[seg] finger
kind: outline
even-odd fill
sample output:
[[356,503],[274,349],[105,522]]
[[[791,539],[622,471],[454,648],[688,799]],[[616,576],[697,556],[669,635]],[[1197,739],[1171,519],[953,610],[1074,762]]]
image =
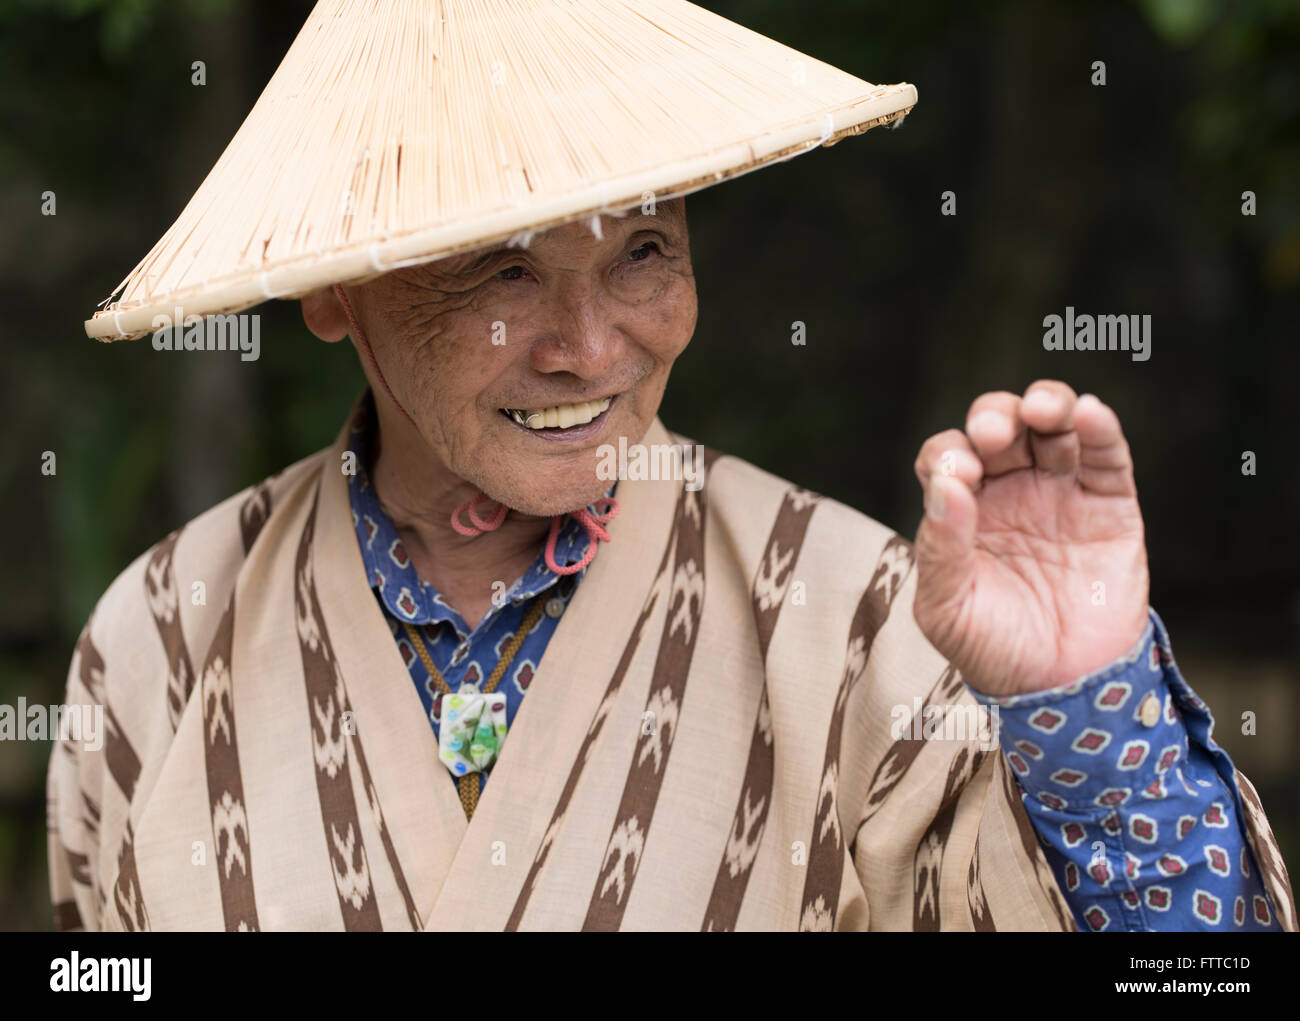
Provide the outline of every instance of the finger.
[[983,464],[964,433],[956,428],[946,430],[931,437],[924,443],[914,464],[914,471],[924,490],[927,486],[930,476],[936,473],[960,478],[973,490],[977,490],[983,479]]
[[936,474],[927,483],[926,510],[917,534],[915,547],[917,574],[917,588],[914,598],[914,615],[925,634],[940,636],[951,628],[963,601],[971,590],[976,563],[975,540],[978,510],[974,493],[955,476]]
[[1019,412],[1020,396],[1004,391],[984,393],[973,401],[967,415],[965,430],[973,446],[983,461],[985,478],[992,477],[1014,470],[1031,467],[1033,462],[1029,447],[1028,432]]
[[1039,380],[1029,386],[1021,403],[1021,418],[1029,429],[1029,444],[1035,467],[1050,474],[1074,475],[1078,467],[1080,439],[1074,431],[1073,414],[1077,398],[1073,389],[1063,382],[1051,380]]
[[1084,394],[1076,403],[1074,414],[1075,429],[1080,441],[1080,456],[1078,474],[1081,486],[1103,495],[1135,496],[1136,490],[1131,453],[1116,413],[1093,394]]

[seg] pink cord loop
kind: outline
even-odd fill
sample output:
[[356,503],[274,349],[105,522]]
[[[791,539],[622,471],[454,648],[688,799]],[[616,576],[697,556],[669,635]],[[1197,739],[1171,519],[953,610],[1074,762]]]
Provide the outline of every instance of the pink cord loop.
[[[455,508],[451,517],[451,525],[458,534],[469,537],[474,537],[499,528],[508,514],[508,506],[501,504],[488,520],[481,519],[476,510],[478,504],[490,498],[480,491],[470,500]],[[462,513],[467,513],[472,525],[464,525],[460,519]]]
[[[592,503],[595,513],[585,508],[572,511],[571,515],[586,531],[589,541],[587,550],[579,561],[570,565],[560,565],[555,558],[556,545],[564,514],[552,517],[545,551],[545,561],[548,569],[559,575],[576,574],[591,563],[596,553],[598,542],[609,542],[611,537],[604,525],[616,518],[620,508],[618,500],[611,497],[602,497]],[[474,537],[499,528],[508,514],[508,507],[502,503],[486,521],[477,514],[477,505],[490,498],[480,491],[476,496],[455,508],[449,522],[458,534],[468,537]],[[467,514],[472,524],[466,525],[461,520],[462,514]]]
[[[617,515],[620,509],[617,499],[612,497],[602,497],[592,503],[592,507],[605,509],[592,516],[596,522],[605,523],[613,520]],[[602,536],[603,541],[609,541],[608,536]]]
[[561,575],[574,575],[590,564],[596,555],[598,541],[610,542],[610,535],[603,525],[613,520],[620,510],[618,500],[608,497],[602,497],[593,503],[593,507],[604,508],[593,514],[585,508],[570,512],[588,534],[589,542],[587,550],[578,562],[565,566],[559,565],[555,558],[555,550],[563,514],[552,519],[545,551],[546,566],[554,573]]

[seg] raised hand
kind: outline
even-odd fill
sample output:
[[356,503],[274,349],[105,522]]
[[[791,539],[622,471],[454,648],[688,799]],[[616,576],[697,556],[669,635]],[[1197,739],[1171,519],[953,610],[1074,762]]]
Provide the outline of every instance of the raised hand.
[[1020,397],[1008,392],[987,392],[972,402],[964,431],[950,428],[925,441],[914,466],[925,493],[926,511],[915,542],[918,578],[913,612],[928,640],[954,664],[971,686],[988,695],[1018,694],[1060,685],[1099,668],[1129,651],[1146,626],[1149,582],[1143,527],[1129,449],[1115,412],[1091,394],[1080,398],[1063,382],[1039,380]]

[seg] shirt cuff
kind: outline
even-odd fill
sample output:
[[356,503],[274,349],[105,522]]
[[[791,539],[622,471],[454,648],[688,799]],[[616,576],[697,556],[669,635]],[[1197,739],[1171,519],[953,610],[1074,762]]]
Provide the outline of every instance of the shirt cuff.
[[1017,696],[993,697],[968,689],[990,715],[1009,764],[1016,775],[1026,807],[1062,889],[1081,925],[1094,930],[1116,928],[1227,928],[1279,928],[1273,907],[1241,827],[1246,815],[1232,762],[1212,738],[1213,718],[1177,670],[1163,622],[1150,607],[1148,625],[1133,649],[1107,666],[1061,687]]
[[1168,783],[1179,783],[1194,794],[1180,767],[1188,761],[1188,739],[1192,713],[1203,714],[1206,739],[1213,722],[1204,704],[1177,674],[1164,625],[1149,606],[1147,627],[1129,652],[1104,667],[1066,685],[1022,695],[988,696],[968,687],[976,701],[994,711],[999,741],[1022,788],[1032,797],[1055,810],[1092,810],[1113,808],[1136,799],[1159,799],[1166,796]]

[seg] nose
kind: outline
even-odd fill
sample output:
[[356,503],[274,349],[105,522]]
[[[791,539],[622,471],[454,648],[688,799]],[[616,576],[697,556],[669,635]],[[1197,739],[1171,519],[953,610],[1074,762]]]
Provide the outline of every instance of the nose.
[[540,318],[542,328],[530,347],[530,365],[537,371],[547,373],[568,372],[584,380],[597,380],[608,377],[624,352],[626,339],[617,321],[614,303],[602,296],[589,280],[571,278],[555,288],[555,293],[548,298],[545,311]]

